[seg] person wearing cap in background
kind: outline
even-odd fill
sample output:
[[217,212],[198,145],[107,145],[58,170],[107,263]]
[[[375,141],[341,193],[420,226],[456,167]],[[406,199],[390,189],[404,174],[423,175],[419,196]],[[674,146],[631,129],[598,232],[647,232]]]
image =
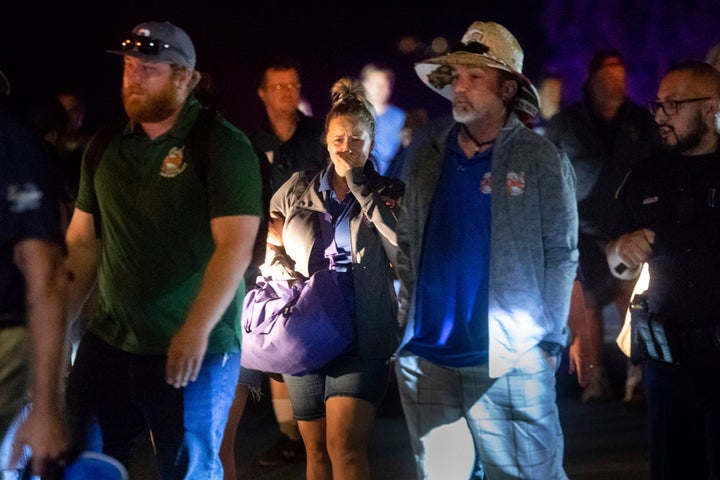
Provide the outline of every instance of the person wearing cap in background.
[[[588,332],[598,362],[582,395],[583,402],[612,400],[616,397],[603,364],[604,326],[605,320],[603,311],[609,305],[617,309],[618,318],[624,318],[635,281],[617,279],[609,272],[605,259],[605,244],[617,235],[618,220],[622,217],[622,205],[614,199],[616,191],[632,166],[653,153],[660,145],[659,135],[650,113],[631,99],[627,91],[627,73],[622,55],[619,51],[602,49],[595,52],[589,60],[582,100],[566,106],[546,124],[545,137],[566,153],[576,171],[579,220],[579,240],[581,281],[588,323]],[[640,370],[628,364],[627,389],[625,397],[626,405],[641,407],[644,401],[638,386]]]
[[436,133],[416,138],[407,153],[407,190],[399,216],[398,239],[400,250],[396,267],[400,278],[400,322],[406,326],[395,363],[400,395],[420,479],[516,478],[549,480],[567,478],[563,468],[564,442],[556,403],[555,374],[568,334],[567,323],[573,282],[577,272],[577,214],[574,172],[565,154],[527,126],[538,111],[538,94],[530,81],[522,74],[523,51],[512,33],[495,22],[472,22],[460,43],[447,54],[416,63],[416,72],[426,85],[452,102],[452,121],[430,129]]
[[14,450],[8,463],[14,466],[20,460],[25,448],[30,447],[32,454],[32,469],[36,475],[54,473],[63,466],[70,446],[61,395],[65,370],[63,359],[66,321],[65,314],[66,273],[63,267],[64,250],[59,209],[60,187],[51,157],[41,138],[18,113],[13,111],[4,101],[11,88],[4,74],[0,72],[0,224],[0,443],[11,433],[11,427],[23,410],[29,390],[30,408],[13,437]]
[[186,32],[169,22],[148,22],[137,25],[112,54],[124,55],[122,98],[129,122],[115,134],[94,168],[84,157],[76,207],[65,238],[69,252],[66,264],[71,274],[69,313],[76,314],[97,278],[100,299],[98,311],[85,327],[68,380],[68,408],[80,448],[109,454],[127,465],[134,438],[149,425],[161,478],[223,478],[222,467],[218,453],[239,373],[240,315],[244,293],[243,274],[249,263],[262,211],[261,180],[258,159],[246,135],[217,114],[195,128],[208,128],[209,149],[204,169],[188,147],[188,136],[202,114],[201,105],[191,92],[201,77],[195,69],[196,51]]

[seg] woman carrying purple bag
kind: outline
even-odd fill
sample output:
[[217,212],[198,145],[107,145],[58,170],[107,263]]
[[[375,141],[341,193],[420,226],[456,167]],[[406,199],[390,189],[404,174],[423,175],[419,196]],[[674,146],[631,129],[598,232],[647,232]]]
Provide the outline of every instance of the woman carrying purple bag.
[[398,345],[397,302],[393,282],[395,275],[392,267],[397,249],[396,228],[397,219],[393,210],[398,204],[403,182],[379,176],[368,159],[373,146],[375,131],[374,111],[359,80],[345,77],[332,86],[332,105],[326,117],[324,138],[331,161],[319,174],[301,172],[294,174],[274,195],[271,201],[268,259],[261,269],[264,275],[292,277],[297,276],[308,277],[316,270],[327,267],[324,244],[320,240],[319,220],[327,213],[331,216],[337,253],[334,262],[343,294],[334,300],[348,308],[356,324],[357,340],[353,346],[321,369],[302,376],[283,375],[307,453],[307,479],[347,478],[370,479],[367,452],[377,408],[384,397],[390,378],[390,358]]

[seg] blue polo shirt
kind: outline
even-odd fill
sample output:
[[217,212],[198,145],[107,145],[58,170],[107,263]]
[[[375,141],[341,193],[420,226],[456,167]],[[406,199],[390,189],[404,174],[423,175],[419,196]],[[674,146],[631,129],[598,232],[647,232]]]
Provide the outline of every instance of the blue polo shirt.
[[411,352],[438,364],[456,367],[481,365],[488,361],[488,288],[491,217],[491,149],[467,159],[457,142],[457,126],[450,135],[436,192],[431,204],[425,230],[417,284],[417,305],[414,336],[406,347]]
[[[354,313],[354,292],[352,270],[352,244],[350,224],[350,220],[360,212],[360,205],[352,193],[348,192],[341,203],[330,185],[330,179],[335,170],[331,164],[322,175],[318,191],[325,193],[327,211],[332,218],[334,233],[334,238],[337,250],[334,260],[335,267],[338,272],[338,280],[343,291],[346,303]],[[316,241],[310,256],[317,259],[319,255],[326,253]],[[315,264],[312,258],[311,263]]]

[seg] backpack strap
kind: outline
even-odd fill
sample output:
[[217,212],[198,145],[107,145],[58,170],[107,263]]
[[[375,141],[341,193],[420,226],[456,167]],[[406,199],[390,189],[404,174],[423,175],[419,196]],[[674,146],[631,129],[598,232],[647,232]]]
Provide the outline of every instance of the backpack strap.
[[[202,107],[199,112],[197,120],[190,129],[185,139],[186,145],[196,173],[206,187],[207,185],[207,178],[211,156],[210,145],[210,132],[214,123],[222,119],[221,113],[212,108]],[[118,120],[109,122],[98,130],[89,143],[84,153],[84,161],[92,181],[102,158],[113,139],[121,133],[128,121],[127,117]],[[101,222],[100,211],[93,215],[96,238],[101,238]]]
[[[117,135],[121,132],[127,122],[126,117],[125,119],[112,121],[102,127],[93,135],[84,152],[83,159],[90,176],[90,181],[93,182],[94,177],[102,157],[113,139]],[[94,227],[96,238],[101,238],[101,218],[99,210],[97,213],[93,214],[94,218]]]
[[185,143],[188,149],[193,166],[198,176],[205,186],[207,186],[207,179],[211,156],[210,133],[214,123],[222,120],[222,116],[217,110],[207,107],[201,107],[196,121],[190,129],[185,139]]

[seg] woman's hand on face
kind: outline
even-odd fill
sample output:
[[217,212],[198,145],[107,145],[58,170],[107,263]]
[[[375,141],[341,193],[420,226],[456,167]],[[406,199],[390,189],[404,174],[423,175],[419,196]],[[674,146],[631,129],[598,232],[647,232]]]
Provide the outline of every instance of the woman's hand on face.
[[344,151],[336,151],[335,156],[334,167],[339,176],[344,176],[347,170],[357,167],[363,167],[367,158],[362,151],[355,151],[351,149],[348,149]]
[[347,170],[357,167],[363,167],[369,155],[372,144],[369,131],[367,126],[360,123],[353,118],[343,115],[331,119],[326,133],[326,144],[335,168],[336,173],[341,176],[344,176]]

